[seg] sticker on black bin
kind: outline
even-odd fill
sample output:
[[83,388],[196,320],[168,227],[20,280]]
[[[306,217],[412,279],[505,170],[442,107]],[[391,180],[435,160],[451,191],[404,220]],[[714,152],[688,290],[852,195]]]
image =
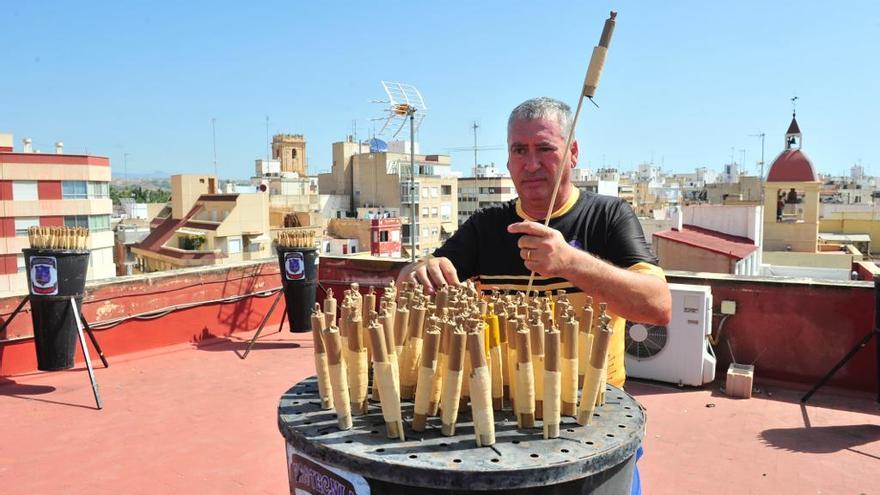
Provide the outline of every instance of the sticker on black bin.
[[284,259],[285,275],[288,280],[301,280],[305,278],[304,268],[305,270],[304,263],[303,253],[295,251],[285,253]]
[[45,256],[31,256],[30,259],[31,270],[30,274],[31,284],[31,293],[35,295],[56,295],[58,291],[57,261],[55,257]]

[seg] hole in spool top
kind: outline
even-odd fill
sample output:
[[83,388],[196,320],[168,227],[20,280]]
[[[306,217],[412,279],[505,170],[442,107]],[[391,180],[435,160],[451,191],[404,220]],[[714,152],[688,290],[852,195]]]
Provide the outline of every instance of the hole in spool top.
[[416,459],[418,456],[416,454],[412,454],[408,456],[410,457],[408,458],[412,459]]
[[569,450],[567,449],[561,449],[561,453],[569,453]]
[[530,457],[534,458],[538,458],[539,456],[540,455],[536,453],[532,453],[531,455],[530,453]]
[[463,461],[460,459],[453,459],[453,462],[456,463],[460,463]]
[[379,448],[375,450],[375,452],[380,453],[384,452],[386,450],[383,448]]
[[492,461],[490,462],[496,463],[500,461],[499,459],[495,458],[494,458],[490,460]]

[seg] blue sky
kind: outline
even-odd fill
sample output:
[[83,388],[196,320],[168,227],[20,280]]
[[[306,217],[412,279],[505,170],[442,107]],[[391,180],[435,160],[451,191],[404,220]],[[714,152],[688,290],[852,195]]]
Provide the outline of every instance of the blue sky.
[[[842,174],[860,160],[869,174],[880,175],[877,81],[880,77],[880,1],[849,2],[845,8],[819,1],[659,2],[423,2],[33,2],[0,0],[0,42],[4,55],[0,79],[0,132],[14,132],[17,145],[27,135],[45,152],[62,139],[68,152],[109,155],[115,172],[123,172],[123,153],[128,153],[128,172],[208,173],[212,171],[211,117],[215,118],[220,178],[246,178],[266,149],[265,116],[270,117],[270,131],[306,134],[310,172],[329,170],[332,144],[350,134],[356,120],[359,137],[366,137],[383,111],[369,100],[383,98],[380,80],[405,81],[422,89],[429,110],[419,135],[422,152],[437,153],[473,145],[472,122],[478,121],[480,146],[505,145],[506,117],[512,107],[528,97],[548,94],[575,104],[588,60],[609,10],[619,10],[617,28],[596,100],[602,108],[586,107],[578,127],[583,164],[595,168],[605,165],[628,170],[651,159],[669,171],[691,171],[699,165],[719,169],[733,156],[754,173],[761,153],[760,139],[748,135],[765,131],[768,164],[782,147],[791,112],[790,97],[798,95],[798,120],[804,133],[804,148],[820,172]],[[452,153],[454,168],[468,172],[474,160],[471,152]],[[482,151],[479,160],[504,165],[506,152]]]

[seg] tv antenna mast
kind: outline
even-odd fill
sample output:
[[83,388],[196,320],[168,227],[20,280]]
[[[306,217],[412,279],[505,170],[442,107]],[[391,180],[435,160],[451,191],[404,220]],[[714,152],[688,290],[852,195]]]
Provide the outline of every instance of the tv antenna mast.
[[418,230],[416,222],[416,184],[415,180],[416,172],[414,154],[415,134],[427,114],[427,107],[421,94],[417,88],[406,83],[380,81],[388,99],[374,102],[387,104],[385,122],[378,135],[383,135],[386,131],[392,132],[391,137],[396,138],[404,128],[409,120],[410,134],[410,174],[409,181],[410,203],[410,222],[411,260],[416,261],[416,234]]

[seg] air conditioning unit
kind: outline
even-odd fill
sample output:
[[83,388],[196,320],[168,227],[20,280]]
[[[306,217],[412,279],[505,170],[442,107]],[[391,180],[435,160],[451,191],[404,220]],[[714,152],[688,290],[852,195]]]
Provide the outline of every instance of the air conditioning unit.
[[709,341],[712,328],[712,301],[711,286],[669,284],[672,298],[672,317],[667,327],[628,321],[625,327],[625,364],[627,377],[642,378],[673,383],[679,385],[699,386],[713,381],[715,377],[716,357]]

